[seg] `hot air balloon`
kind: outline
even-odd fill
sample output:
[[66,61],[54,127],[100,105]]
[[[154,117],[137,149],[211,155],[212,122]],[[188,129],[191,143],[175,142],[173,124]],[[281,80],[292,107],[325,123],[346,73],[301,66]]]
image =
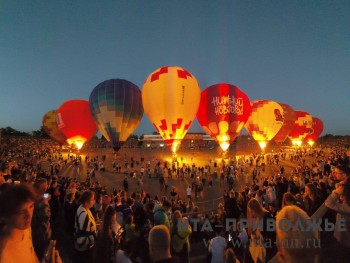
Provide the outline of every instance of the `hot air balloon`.
[[142,101],[145,113],[163,138],[169,148],[175,153],[188,130],[197,112],[200,100],[200,90],[199,85],[195,77],[185,69],[174,66],[167,66],[156,70],[148,76],[144,83],[142,90]]
[[237,136],[250,116],[251,108],[250,101],[247,95],[234,85],[224,83],[220,83],[211,86],[202,91],[199,108],[197,114],[198,121],[202,127],[212,138],[218,142],[223,151],[226,151]]
[[259,144],[262,150],[264,149],[268,141],[270,141],[279,131],[283,124],[283,108],[276,102],[269,100],[258,100],[251,103],[252,108],[250,117],[245,125],[245,127],[251,135]]
[[97,127],[92,116],[90,111],[89,102],[85,100],[70,100],[63,103],[58,109],[56,113],[57,115],[58,126],[61,131],[67,138],[69,140],[76,145],[79,150],[86,141],[92,137],[97,131]]
[[48,112],[43,116],[42,124],[45,131],[51,138],[55,140],[61,145],[63,145],[66,141],[67,140],[66,136],[62,133],[58,127],[57,122],[56,114],[56,110],[52,110]]
[[283,143],[286,139],[288,135],[292,129],[293,128],[296,117],[295,118],[295,113],[292,107],[286,104],[282,104],[280,103],[281,108],[282,106],[283,112],[283,125],[273,139],[276,143]]
[[308,113],[304,111],[295,111],[296,119],[293,127],[291,131],[288,136],[291,139],[293,144],[296,145],[300,146],[305,137],[309,134],[312,127],[312,116]]
[[134,131],[140,123],[143,115],[143,111],[141,93],[140,89],[134,84],[126,80],[120,79],[110,79],[101,83],[94,88],[89,99],[91,112],[99,129],[105,138],[112,143],[113,148],[118,151],[122,145]]
[[312,128],[309,134],[306,136],[304,140],[307,141],[310,146],[313,146],[314,143],[319,137],[323,131],[324,127],[323,122],[318,118],[312,116]]

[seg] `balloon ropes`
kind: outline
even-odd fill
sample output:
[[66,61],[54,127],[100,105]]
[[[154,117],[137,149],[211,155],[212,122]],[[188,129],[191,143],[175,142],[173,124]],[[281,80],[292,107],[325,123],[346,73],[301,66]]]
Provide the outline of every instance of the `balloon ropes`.
[[70,100],[65,102],[58,108],[57,112],[57,120],[58,126],[61,131],[67,138],[70,142],[75,144],[78,149],[81,149],[84,143],[94,135],[97,131],[97,127],[92,116],[90,111],[89,102],[85,100]]
[[250,117],[245,125],[245,127],[252,137],[257,141],[263,151],[266,146],[267,142],[271,140],[278,132],[283,124],[283,108],[276,102],[269,100],[258,100],[251,103],[252,108]]
[[157,69],[146,78],[141,91],[142,97],[142,101],[145,113],[164,140],[167,146],[175,153],[178,149],[182,140],[186,134],[197,112],[200,100],[200,87],[195,77],[189,72],[181,67],[173,66],[168,66]]
[[123,144],[139,125],[143,115],[143,111],[141,93],[140,89],[136,85],[129,81],[121,79],[110,79],[101,83],[94,88],[89,98],[91,113],[99,129],[105,138],[110,142],[115,151],[119,150]]
[[220,146],[223,151],[226,151],[237,136],[250,116],[251,108],[250,101],[247,95],[236,86],[225,83],[220,83],[208,87],[201,92],[200,105],[197,114],[198,121],[202,127]]

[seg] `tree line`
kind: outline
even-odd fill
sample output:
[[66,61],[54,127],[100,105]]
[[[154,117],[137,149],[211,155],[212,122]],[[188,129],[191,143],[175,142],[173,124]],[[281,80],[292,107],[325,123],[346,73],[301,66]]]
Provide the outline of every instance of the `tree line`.
[[[6,136],[19,137],[38,138],[50,138],[50,137],[46,132],[42,125],[39,130],[37,130],[29,132],[25,132],[19,131],[13,128],[8,126],[9,127],[1,128],[0,129],[0,136]],[[143,137],[143,135],[139,136],[135,134],[131,134],[133,135],[130,135],[130,138],[137,139],[142,139]],[[103,137],[102,135],[102,139],[106,139]]]
[[[50,138],[50,137],[46,132],[43,127],[42,125],[39,130],[37,130],[30,132],[25,132],[19,131],[9,126],[4,128],[0,128],[0,135],[5,136],[23,137],[40,138]],[[346,139],[350,139],[350,135],[341,135],[325,134],[318,139],[323,140],[329,140]],[[135,134],[130,135],[130,138],[137,139],[143,139],[143,135],[139,136]],[[156,135],[160,133],[154,132],[153,131],[153,135]]]

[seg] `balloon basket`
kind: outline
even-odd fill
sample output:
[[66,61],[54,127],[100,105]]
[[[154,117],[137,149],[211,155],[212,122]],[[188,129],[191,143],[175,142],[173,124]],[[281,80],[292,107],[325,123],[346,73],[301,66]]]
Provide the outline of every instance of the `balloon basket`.
[[223,160],[228,159],[229,159],[229,151],[227,150],[225,151],[223,151],[221,155],[221,157]]
[[172,163],[176,163],[177,161],[177,154],[178,153],[174,152],[172,154]]

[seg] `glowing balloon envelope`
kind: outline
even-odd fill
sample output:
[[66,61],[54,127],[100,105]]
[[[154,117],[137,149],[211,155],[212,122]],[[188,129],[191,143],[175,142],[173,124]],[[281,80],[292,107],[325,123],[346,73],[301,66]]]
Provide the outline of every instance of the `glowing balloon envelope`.
[[70,100],[63,103],[58,109],[56,113],[57,115],[58,126],[61,131],[67,138],[69,140],[76,145],[79,150],[86,141],[92,137],[97,131],[97,127],[92,116],[90,111],[89,102],[85,100]]
[[306,136],[304,140],[307,141],[310,146],[312,146],[314,143],[319,137],[322,133],[324,128],[323,122],[318,118],[314,117],[312,117],[312,128],[309,134]]
[[134,84],[126,80],[120,79],[110,79],[101,83],[94,88],[89,99],[91,112],[99,129],[105,138],[112,143],[113,148],[118,151],[122,145],[134,131],[140,123],[143,115],[143,111],[141,93],[140,89]]
[[251,135],[259,144],[262,150],[264,149],[268,141],[270,141],[279,131],[283,124],[283,108],[276,102],[269,100],[258,100],[251,103],[252,108],[250,117],[245,125],[245,127]]
[[310,133],[312,126],[312,116],[308,113],[304,111],[295,111],[296,119],[293,127],[291,131],[288,136],[292,141],[293,144],[296,145],[300,146],[305,137]]
[[282,143],[285,141],[293,127],[296,119],[295,113],[292,107],[286,104],[282,104],[280,103],[281,108],[282,106],[283,112],[283,116],[282,114],[283,120],[283,124],[279,131],[278,132],[274,137],[273,140],[277,143]]
[[224,83],[220,83],[211,86],[202,91],[199,108],[197,114],[198,121],[204,130],[214,139],[218,142],[223,151],[225,152],[237,136],[250,116],[251,108],[250,101],[247,95],[234,85]]
[[58,127],[57,122],[56,114],[56,110],[52,110],[48,112],[43,116],[42,124],[45,131],[49,136],[55,140],[61,145],[63,145],[66,141],[67,140],[66,136],[62,133]]
[[156,70],[148,76],[143,85],[142,90],[142,101],[145,113],[163,138],[169,148],[175,153],[193,121],[198,109],[200,98],[200,90],[199,85],[195,77],[185,69],[174,66],[167,66]]

